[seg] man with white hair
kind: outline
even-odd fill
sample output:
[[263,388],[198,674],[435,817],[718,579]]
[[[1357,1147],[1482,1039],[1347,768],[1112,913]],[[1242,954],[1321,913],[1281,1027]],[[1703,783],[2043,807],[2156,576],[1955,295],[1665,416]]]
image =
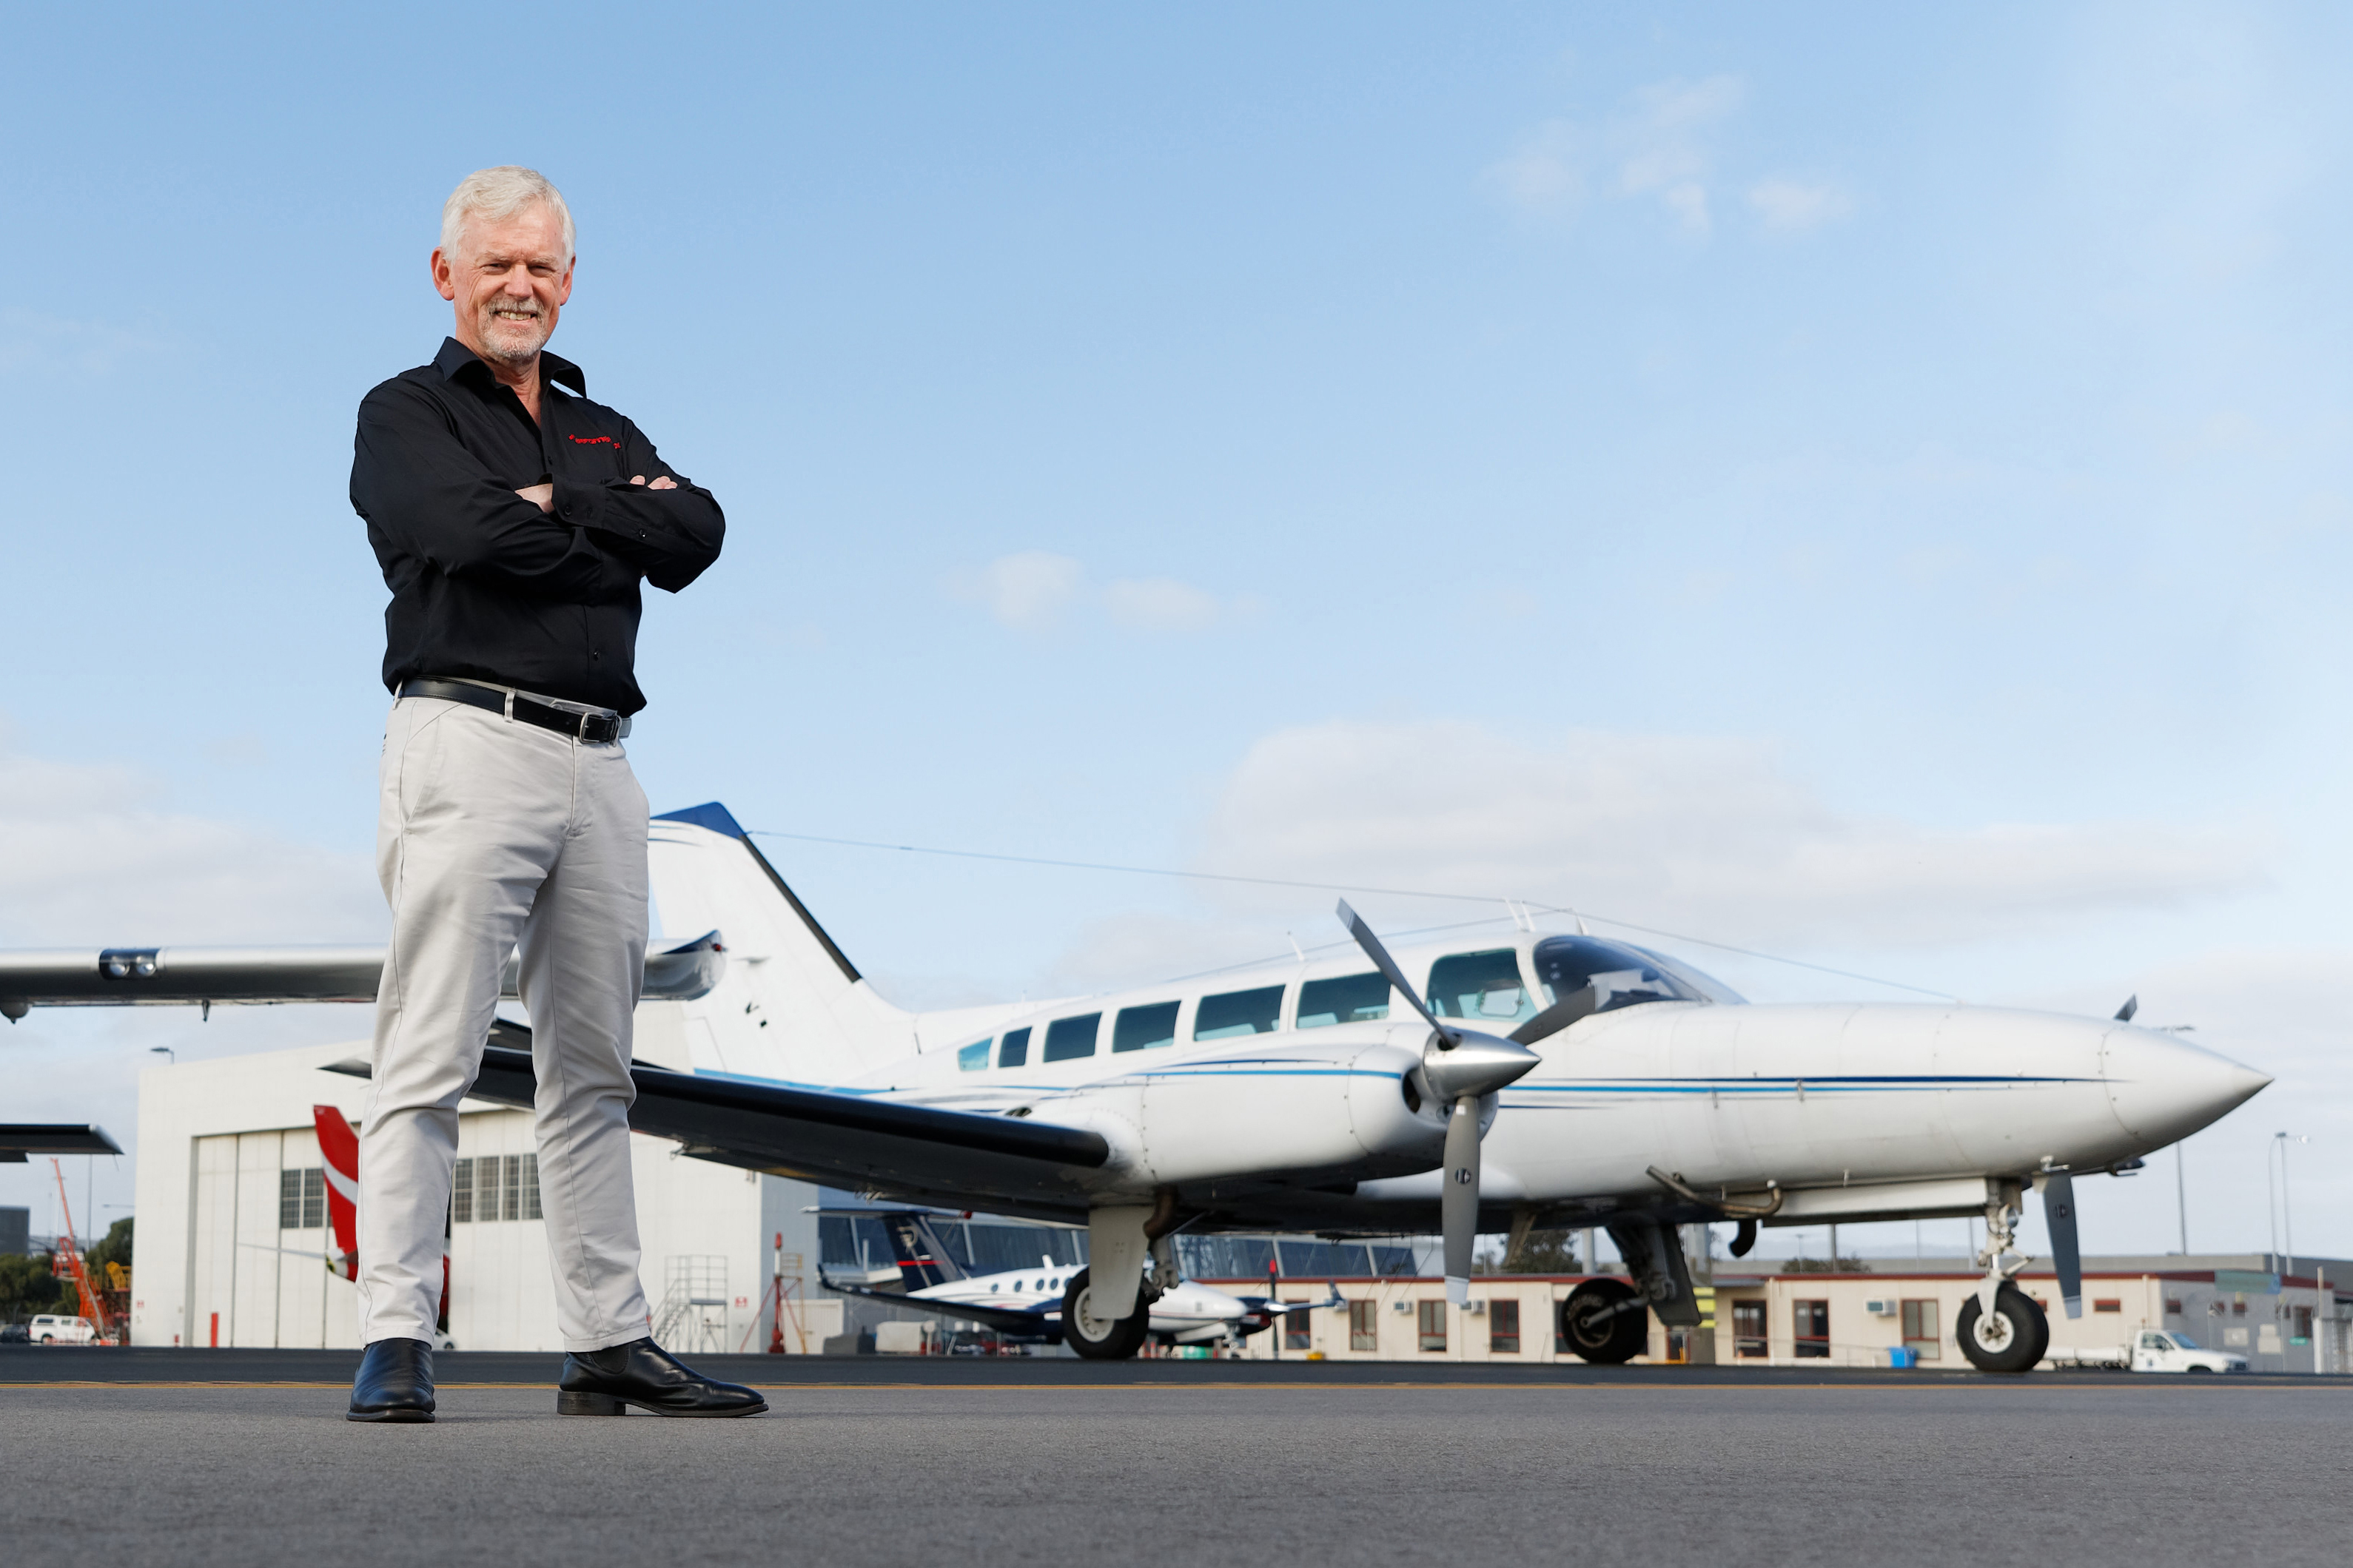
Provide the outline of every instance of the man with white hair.
[[670,469],[631,420],[586,398],[580,368],[543,350],[573,289],[574,224],[561,194],[535,171],[506,165],[470,174],[447,201],[430,273],[456,323],[433,362],[375,386],[359,408],[351,493],[391,591],[384,679],[395,695],[380,765],[378,868],[394,921],[376,1009],[372,1088],[360,1131],[357,1279],[364,1352],[350,1404],[353,1421],[431,1421],[434,1409],[431,1355],[461,1100],[477,1075],[511,951],[533,1030],[540,1192],[565,1358],[559,1413],[747,1415],[767,1408],[756,1392],[701,1377],[654,1345],[642,1289],[628,1142],[632,1025],[648,937],[647,805],[618,742],[645,701],[632,673],[642,579],[675,594],[719,556],[725,522],[715,499]]

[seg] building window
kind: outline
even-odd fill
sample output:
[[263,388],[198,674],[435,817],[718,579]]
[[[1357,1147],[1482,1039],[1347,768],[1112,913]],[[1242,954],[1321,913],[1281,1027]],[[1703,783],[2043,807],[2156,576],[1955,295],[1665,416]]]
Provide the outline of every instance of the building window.
[[535,1152],[520,1156],[522,1167],[521,1186],[522,1207],[519,1217],[529,1220],[536,1220],[543,1218]]
[[2298,1343],[2307,1343],[2311,1338],[2314,1310],[2307,1306],[2295,1306],[2292,1310],[2292,1339]]
[[1830,1316],[1828,1300],[1801,1300],[1792,1301],[1794,1354],[1800,1359],[1828,1359],[1830,1355]]
[[1350,1349],[1352,1352],[1377,1352],[1378,1349],[1378,1325],[1376,1301],[1358,1300],[1348,1302]]
[[1304,1312],[1293,1312],[1285,1315],[1282,1323],[1283,1346],[1286,1350],[1305,1351],[1313,1349],[1311,1314]]
[[1204,997],[1198,1005],[1193,1037],[1200,1041],[1276,1031],[1279,1025],[1283,989],[1281,985]]
[[2093,1304],[2094,1313],[2121,1313],[2121,1299],[2095,1299]]
[[1447,1321],[1448,1304],[1444,1300],[1421,1301],[1418,1303],[1419,1349],[1424,1352],[1443,1353],[1447,1349]]
[[2231,1309],[2232,1316],[2245,1317],[2247,1309],[2243,1296],[2235,1299],[2232,1304]]
[[522,1174],[522,1157],[509,1154],[503,1161],[503,1196],[501,1207],[501,1218],[510,1221],[519,1219],[522,1214],[521,1182]]
[[1934,1300],[1905,1300],[1900,1306],[1904,1345],[1920,1361],[1941,1359],[1941,1342],[1939,1303]]
[[1055,1020],[1049,1026],[1041,1059],[1048,1063],[1092,1057],[1096,1050],[1102,1015],[1095,1013],[1076,1017]]
[[1733,1323],[1736,1358],[1761,1359],[1769,1357],[1769,1348],[1766,1302],[1759,1300],[1739,1300],[1733,1303]]
[[2164,1310],[2167,1316],[2180,1316],[2183,1312],[2182,1300],[2169,1298],[2164,1301]]
[[1490,1301],[1488,1309],[1490,1337],[1489,1350],[1491,1354],[1521,1354],[1520,1302],[1515,1300],[1495,1300]]
[[325,1187],[323,1167],[280,1170],[279,1227],[282,1230],[320,1228],[325,1222]]
[[453,1172],[452,1200],[452,1223],[471,1223],[474,1217],[473,1194],[474,1159],[460,1158],[455,1161]]

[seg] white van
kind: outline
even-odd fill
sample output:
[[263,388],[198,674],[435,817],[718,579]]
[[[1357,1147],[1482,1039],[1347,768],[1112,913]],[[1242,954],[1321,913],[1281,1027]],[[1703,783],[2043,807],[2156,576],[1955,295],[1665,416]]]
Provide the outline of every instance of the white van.
[[38,1344],[60,1343],[83,1345],[96,1342],[98,1331],[89,1320],[82,1317],[42,1314],[33,1317],[29,1323],[27,1336],[31,1342]]

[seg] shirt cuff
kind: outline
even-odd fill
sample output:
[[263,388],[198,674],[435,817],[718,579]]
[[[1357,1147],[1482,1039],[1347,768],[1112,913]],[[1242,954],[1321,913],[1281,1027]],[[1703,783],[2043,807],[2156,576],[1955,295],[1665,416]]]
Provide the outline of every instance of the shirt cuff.
[[596,526],[601,519],[605,498],[601,487],[557,479],[554,484],[554,514],[563,521],[582,527]]

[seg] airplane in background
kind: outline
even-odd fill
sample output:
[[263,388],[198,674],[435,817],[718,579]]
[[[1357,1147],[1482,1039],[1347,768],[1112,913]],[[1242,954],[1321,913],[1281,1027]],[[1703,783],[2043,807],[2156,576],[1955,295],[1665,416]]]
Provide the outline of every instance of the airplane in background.
[[[1338,911],[1363,956],[1301,958],[1195,981],[1050,1002],[911,1014],[874,991],[722,805],[712,803],[654,819],[649,855],[654,897],[672,929],[704,930],[686,976],[639,1014],[633,1128],[678,1142],[686,1154],[913,1204],[1087,1225],[1090,1264],[1064,1277],[1060,1333],[1083,1356],[1131,1355],[1148,1330],[1151,1303],[1181,1284],[1172,1237],[1182,1228],[1370,1237],[1439,1231],[1450,1298],[1463,1301],[1477,1234],[1599,1226],[1609,1231],[1630,1278],[1585,1280],[1560,1307],[1562,1340],[1588,1362],[1622,1363],[1647,1344],[1645,1309],[1672,1328],[1700,1321],[1677,1226],[1729,1222],[1742,1256],[1763,1226],[1982,1215],[1979,1287],[1956,1317],[1958,1348],[1982,1371],[2025,1372],[2047,1349],[2048,1321],[2011,1279],[2028,1260],[2013,1247],[2028,1192],[2041,1193],[2067,1314],[2082,1310],[2073,1178],[2126,1172],[2260,1092],[2269,1078],[2169,1033],[2134,1026],[2131,1003],[2110,1020],[1963,1005],[1752,1004],[1680,959],[1578,931],[1419,944],[1393,954],[1345,903]],[[180,949],[0,954],[0,1016],[61,1002],[314,1000],[329,983],[299,950],[209,950],[184,968]],[[486,1048],[475,1098],[527,1108],[534,1093],[527,1027],[501,1022]],[[338,985],[355,991],[365,955],[341,951]]]
[[[974,1276],[957,1262],[926,1215],[908,1210],[848,1211],[878,1217],[890,1236],[902,1289],[890,1291],[828,1276],[824,1284],[835,1291],[979,1323],[1006,1338],[1036,1342],[1060,1343],[1062,1304],[1071,1276],[1080,1268],[1042,1255],[1038,1268]],[[1335,1289],[1322,1301],[1287,1302],[1265,1296],[1236,1296],[1181,1279],[1148,1302],[1148,1311],[1132,1320],[1139,1346],[1146,1340],[1165,1345],[1200,1344],[1221,1339],[1234,1348],[1284,1316],[1345,1305]]]

